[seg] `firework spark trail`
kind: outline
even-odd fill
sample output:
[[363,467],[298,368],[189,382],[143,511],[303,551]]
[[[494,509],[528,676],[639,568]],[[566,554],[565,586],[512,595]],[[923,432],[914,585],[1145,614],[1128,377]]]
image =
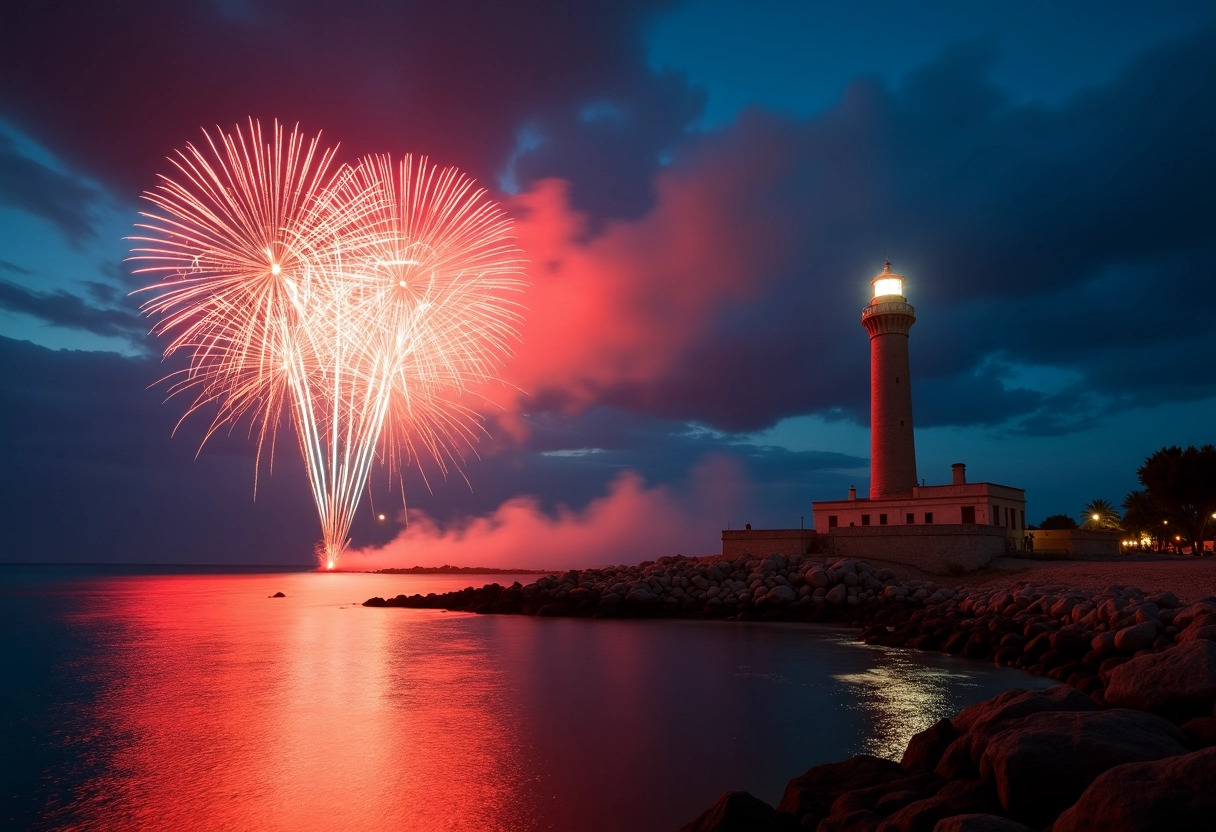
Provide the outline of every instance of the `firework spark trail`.
[[375,461],[394,467],[434,459],[443,475],[463,462],[463,448],[472,449],[480,428],[480,416],[459,399],[490,379],[517,336],[521,307],[509,298],[523,288],[523,267],[508,218],[467,176],[407,156],[396,166],[388,156],[367,157],[353,167],[333,165],[334,151],[275,123],[269,142],[253,119],[247,132],[207,134],[204,150],[190,145],[170,159],[181,179],[166,176],[144,197],[160,210],[146,215],[131,258],[142,263],[136,272],[163,275],[143,309],[158,320],[153,333],[170,337],[165,356],[184,350],[189,356],[188,368],[170,376],[170,395],[189,393],[194,397],[183,418],[209,405],[216,409],[205,438],[247,417],[257,435],[258,461],[267,449],[272,460],[277,427],[285,409],[290,414],[307,468],[324,535],[317,552],[322,565],[333,569],[348,544],[351,524]]

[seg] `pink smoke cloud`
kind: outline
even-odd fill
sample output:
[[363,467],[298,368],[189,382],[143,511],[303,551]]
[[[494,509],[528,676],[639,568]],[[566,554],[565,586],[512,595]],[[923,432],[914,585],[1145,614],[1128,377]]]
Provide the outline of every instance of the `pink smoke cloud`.
[[396,567],[453,565],[504,568],[569,569],[638,562],[669,554],[704,555],[719,552],[721,520],[747,496],[749,487],[737,462],[725,456],[710,456],[697,465],[683,489],[647,485],[635,471],[622,472],[609,486],[607,493],[578,511],[562,506],[553,514],[545,512],[536,498],[524,495],[510,499],[491,514],[443,527],[422,511],[411,510],[409,526],[396,539],[381,547],[349,551],[344,557],[344,569],[360,570]]

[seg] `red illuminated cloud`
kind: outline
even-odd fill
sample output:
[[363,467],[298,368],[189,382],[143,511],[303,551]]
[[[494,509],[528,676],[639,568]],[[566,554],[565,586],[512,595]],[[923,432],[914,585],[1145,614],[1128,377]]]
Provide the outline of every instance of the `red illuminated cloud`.
[[767,277],[790,257],[791,237],[780,216],[766,216],[754,200],[767,166],[716,165],[712,157],[718,150],[696,155],[691,165],[661,174],[655,182],[656,199],[651,211],[639,219],[610,221],[599,233],[589,234],[587,218],[569,206],[567,182],[547,179],[511,202],[521,246],[530,260],[526,318],[518,351],[504,371],[504,379],[523,393],[488,393],[511,412],[529,409],[532,396],[570,411],[597,403],[606,389],[653,386],[669,376],[691,345],[710,336],[720,312],[729,305],[760,295]]

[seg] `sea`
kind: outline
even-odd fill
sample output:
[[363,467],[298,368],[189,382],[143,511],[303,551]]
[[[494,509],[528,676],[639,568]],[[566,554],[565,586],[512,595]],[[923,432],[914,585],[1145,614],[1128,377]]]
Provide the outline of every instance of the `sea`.
[[944,655],[862,645],[853,630],[815,625],[667,620],[598,620],[496,616],[360,606],[368,597],[448,591],[473,584],[527,582],[536,576],[396,575],[243,568],[4,565],[0,578],[0,827],[37,830],[378,830],[674,832],[728,790],[745,790],[775,805],[788,780],[812,766],[864,753],[898,759],[910,735],[971,704],[1012,688],[1044,689],[1052,682],[1016,670]]

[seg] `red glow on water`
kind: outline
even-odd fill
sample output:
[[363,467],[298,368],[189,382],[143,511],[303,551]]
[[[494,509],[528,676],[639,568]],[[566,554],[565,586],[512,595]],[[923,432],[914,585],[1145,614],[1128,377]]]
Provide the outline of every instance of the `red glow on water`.
[[[112,641],[104,646],[106,664],[122,669],[89,706],[100,728],[76,739],[80,753],[105,763],[103,775],[82,785],[65,821],[71,828],[324,830],[335,829],[515,830],[529,827],[522,815],[518,747],[511,735],[512,705],[493,692],[505,683],[478,658],[485,647],[459,632],[444,633],[445,657],[436,659],[426,653],[445,624],[442,613],[413,613],[410,628],[401,616],[370,616],[350,602],[368,595],[370,576],[333,573],[338,582],[316,581],[315,575],[164,577],[123,581],[88,617],[90,626],[100,623]],[[287,598],[267,600],[279,588]]]

